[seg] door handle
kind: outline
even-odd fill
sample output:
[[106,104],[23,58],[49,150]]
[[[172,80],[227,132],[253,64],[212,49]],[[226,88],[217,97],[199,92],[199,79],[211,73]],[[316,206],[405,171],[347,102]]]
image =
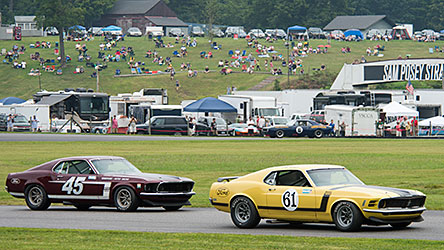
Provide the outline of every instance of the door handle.
[[267,190],[271,191],[275,191],[277,189],[275,188],[270,188]]

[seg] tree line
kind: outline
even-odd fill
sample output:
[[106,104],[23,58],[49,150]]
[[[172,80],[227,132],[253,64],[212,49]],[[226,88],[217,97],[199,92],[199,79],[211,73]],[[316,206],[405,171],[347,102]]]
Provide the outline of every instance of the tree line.
[[[199,23],[243,26],[248,29],[253,28],[286,28],[293,25],[299,25],[307,27],[323,27],[338,15],[386,15],[393,21],[399,23],[413,23],[415,30],[430,28],[438,31],[444,29],[444,0],[396,0],[392,1],[382,0],[260,0],[164,0],[177,14],[183,21]],[[0,11],[2,15],[3,23],[14,23],[13,15],[35,15],[44,12],[44,0],[0,0]],[[71,5],[81,7],[83,15],[79,16],[77,22],[82,25],[91,26],[110,8],[115,0],[56,0],[63,5],[67,2]]]

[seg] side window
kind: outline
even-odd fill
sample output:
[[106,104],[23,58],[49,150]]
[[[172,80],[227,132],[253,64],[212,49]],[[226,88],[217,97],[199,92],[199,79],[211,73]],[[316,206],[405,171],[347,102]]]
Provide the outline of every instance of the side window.
[[292,171],[282,171],[278,172],[276,180],[276,185],[281,186],[310,186],[309,182],[308,181],[305,177],[302,172],[294,170],[290,170]]
[[57,173],[58,174],[67,174],[68,170],[68,162],[62,162],[58,164],[53,170],[53,172]]
[[69,164],[68,173],[69,174],[94,174],[94,172],[87,162],[83,161],[73,161],[71,162],[66,162]]
[[273,172],[267,176],[264,180],[265,183],[269,185],[275,185],[276,183],[276,176],[277,172]]
[[161,118],[157,118],[159,119],[155,119],[153,123],[153,124],[157,126],[161,126],[165,124],[165,119]]

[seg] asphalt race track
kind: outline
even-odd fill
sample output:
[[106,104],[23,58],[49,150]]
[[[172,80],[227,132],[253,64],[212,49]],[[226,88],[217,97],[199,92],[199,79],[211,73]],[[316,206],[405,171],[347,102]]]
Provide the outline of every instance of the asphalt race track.
[[213,208],[183,208],[179,211],[167,212],[160,208],[153,209],[141,208],[136,212],[126,213],[121,213],[112,208],[93,207],[88,211],[78,211],[72,206],[53,206],[45,211],[32,211],[24,206],[0,206],[0,227],[52,228],[57,229],[81,229],[104,230],[118,230],[148,232],[204,233],[219,233],[265,235],[313,236],[320,237],[380,238],[403,239],[444,240],[444,211],[426,211],[423,216],[426,221],[419,223],[415,223],[404,229],[394,229],[389,226],[363,226],[361,232],[346,233],[337,231],[333,225],[325,224],[305,224],[298,226],[291,226],[287,224],[269,224],[263,220],[256,229],[238,229],[232,224],[229,213],[220,212]]
[[220,136],[216,137],[202,136],[155,136],[133,135],[132,136],[126,135],[113,135],[79,134],[64,134],[20,133],[0,133],[0,141],[167,141],[190,140],[202,141],[203,140],[213,140],[217,141],[222,140],[272,140],[271,138],[257,137],[246,137]]

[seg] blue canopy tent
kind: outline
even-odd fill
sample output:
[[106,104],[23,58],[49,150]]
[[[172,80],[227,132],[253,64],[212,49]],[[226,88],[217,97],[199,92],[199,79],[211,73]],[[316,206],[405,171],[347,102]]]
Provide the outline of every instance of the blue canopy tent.
[[364,37],[361,31],[356,29],[350,29],[344,32],[345,37],[351,36],[353,35],[360,38],[360,39],[364,39]]
[[232,112],[237,112],[237,109],[228,103],[224,101],[211,97],[207,97],[202,99],[201,99],[194,102],[188,105],[184,108],[184,111],[189,112],[225,112],[223,113]]
[[117,26],[112,25],[108,26],[102,29],[102,31],[106,32],[108,31],[112,32],[113,31],[122,31],[122,28],[121,28]]
[[444,30],[441,30],[440,33],[443,34],[444,34]]
[[2,103],[4,105],[18,104],[23,103],[26,101],[20,98],[14,97],[5,97],[7,98],[0,99],[0,103]]
[[290,33],[296,33],[300,35],[302,32],[303,36],[306,36],[308,40],[308,37],[307,28],[305,27],[300,26],[296,25],[294,26],[290,26],[292,27],[287,28],[287,40]]
[[69,26],[68,30],[83,30],[81,31],[86,30],[86,28],[80,25],[75,25],[70,27]]

